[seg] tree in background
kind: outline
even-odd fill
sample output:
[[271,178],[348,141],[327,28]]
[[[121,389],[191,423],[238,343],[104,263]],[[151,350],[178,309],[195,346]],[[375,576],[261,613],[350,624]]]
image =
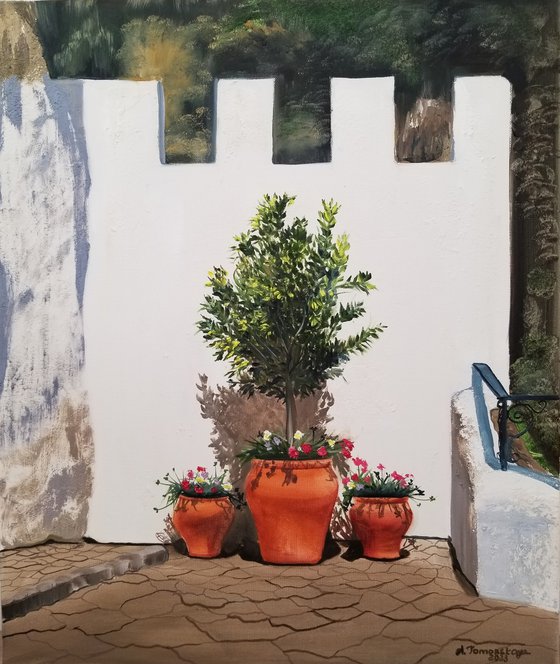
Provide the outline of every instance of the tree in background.
[[125,24],[122,29],[123,43],[117,54],[121,75],[132,80],[161,80],[165,90],[165,125],[167,161],[207,162],[212,145],[209,119],[212,76],[209,72],[203,55],[217,32],[217,24],[209,17],[199,17],[186,25],[180,25],[168,19],[150,16],[146,20],[135,19]]

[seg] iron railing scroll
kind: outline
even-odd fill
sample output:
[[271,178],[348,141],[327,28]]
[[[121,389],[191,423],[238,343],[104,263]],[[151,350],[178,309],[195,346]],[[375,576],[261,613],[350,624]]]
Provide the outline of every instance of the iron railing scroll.
[[473,369],[477,371],[484,382],[497,398],[498,416],[498,430],[500,466],[503,471],[507,470],[509,462],[513,462],[512,455],[512,437],[508,435],[507,426],[508,420],[516,424],[525,424],[525,429],[513,437],[518,438],[526,433],[534,420],[535,415],[542,413],[546,408],[549,401],[560,400],[560,395],[545,395],[509,394],[505,389],[490,367],[484,363],[473,363]]

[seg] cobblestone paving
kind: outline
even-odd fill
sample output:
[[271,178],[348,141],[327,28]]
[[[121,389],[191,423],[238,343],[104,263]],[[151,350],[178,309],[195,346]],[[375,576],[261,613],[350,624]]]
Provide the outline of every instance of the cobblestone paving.
[[431,540],[417,540],[409,555],[396,562],[381,562],[352,557],[346,550],[316,566],[271,566],[233,556],[211,560],[191,559],[171,551],[168,562],[77,591],[67,598],[4,624],[4,664],[75,664],[82,661],[98,664],[242,664],[429,664],[467,664],[504,661],[526,664],[553,664],[557,662],[558,616],[554,613],[476,597],[459,583],[451,566],[447,542]]
[[29,610],[55,602],[80,588],[132,571],[136,571],[145,565],[163,562],[169,557],[166,550],[163,546],[143,545],[117,545],[79,542],[81,543],[51,543],[30,547],[0,552],[0,585],[3,614],[4,619],[26,614]]

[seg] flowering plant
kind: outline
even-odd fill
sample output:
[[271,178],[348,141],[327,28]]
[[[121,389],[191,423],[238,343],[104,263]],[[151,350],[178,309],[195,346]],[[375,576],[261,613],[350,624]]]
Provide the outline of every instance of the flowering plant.
[[189,469],[181,478],[173,467],[172,471],[174,476],[168,473],[160,480],[156,480],[156,485],[161,485],[167,489],[163,495],[166,502],[162,507],[153,509],[157,512],[171,506],[175,507],[180,496],[196,498],[214,498],[227,497],[237,509],[245,505],[242,493],[226,480],[227,471],[217,472],[217,463],[214,463],[214,474],[210,474],[205,467],[198,466],[195,471]]
[[419,488],[415,483],[413,474],[408,473],[403,476],[396,471],[389,473],[381,463],[377,465],[376,469],[369,469],[367,461],[355,456],[352,460],[357,470],[348,477],[342,478],[343,488],[342,506],[346,509],[350,507],[353,497],[376,497],[391,498],[410,497],[420,501],[425,500],[434,501],[435,497],[423,498],[425,491]]
[[297,430],[293,435],[293,440],[290,444],[287,438],[280,434],[268,431],[260,432],[257,437],[250,442],[250,446],[243,450],[238,456],[243,462],[253,459],[298,460],[325,459],[341,454],[350,459],[354,444],[349,440],[323,434],[316,438],[316,428],[312,428],[310,435]]

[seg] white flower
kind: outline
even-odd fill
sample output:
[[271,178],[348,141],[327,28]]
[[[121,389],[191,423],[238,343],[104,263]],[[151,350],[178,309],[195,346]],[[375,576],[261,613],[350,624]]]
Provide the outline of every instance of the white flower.
[[304,435],[301,431],[297,430],[294,434],[293,436],[294,440],[298,441],[302,439],[304,436]]
[[336,445],[336,441],[333,439],[327,439],[327,441],[326,441],[330,448],[332,448]]
[[229,491],[233,489],[233,486],[229,483],[225,483],[223,484],[223,488],[225,491]]
[[265,441],[269,441],[272,436],[272,434],[270,431],[266,430],[265,430],[262,435],[263,440]]

